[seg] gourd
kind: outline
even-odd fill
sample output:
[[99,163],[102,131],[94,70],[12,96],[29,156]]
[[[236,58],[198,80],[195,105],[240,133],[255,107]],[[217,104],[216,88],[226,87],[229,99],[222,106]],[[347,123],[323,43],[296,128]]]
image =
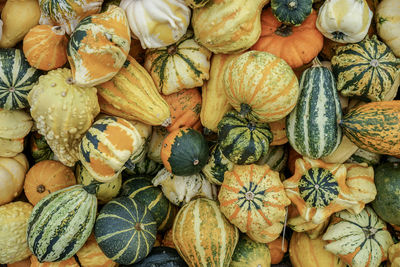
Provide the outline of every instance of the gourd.
[[245,265],[261,267],[269,267],[271,262],[271,257],[269,249],[266,244],[256,242],[251,239],[245,234],[241,234],[240,236],[234,252],[232,256],[232,260],[229,266],[232,267],[241,267]]
[[168,126],[171,121],[169,106],[161,96],[157,90],[153,80],[143,67],[132,57],[128,56],[121,70],[110,80],[97,86],[100,107],[102,112],[111,115],[117,116],[129,120],[137,120],[147,124]]
[[57,161],[49,160],[41,161],[30,168],[26,175],[24,186],[24,191],[26,196],[30,203],[34,206],[44,197],[51,193],[59,190],[76,184],[76,180],[74,174],[72,170],[61,163]]
[[90,15],[98,13],[100,11],[103,0],[87,0],[84,2],[77,0],[62,0],[58,1],[48,0],[39,0],[41,14],[39,24],[58,25],[62,27],[69,36],[75,29],[80,21],[86,17]]
[[201,45],[196,42],[194,38],[193,32],[189,30],[186,34],[181,37],[177,42],[168,46],[155,49],[147,49],[144,66],[152,77],[159,91],[166,95],[178,92],[183,89],[192,88],[203,85],[204,80],[208,80],[209,76],[210,62],[211,52]]
[[21,153],[13,157],[0,157],[0,205],[6,204],[10,202],[21,193],[25,179],[25,175],[29,168],[28,160],[26,158],[24,154]]
[[[261,19],[261,23],[262,29],[260,38],[252,47],[253,50],[263,51],[268,52],[278,57],[283,59],[293,68],[298,68],[309,62],[316,57],[323,47],[323,35],[318,30],[315,25],[317,18],[317,13],[314,11],[298,26],[289,25],[278,21],[278,19],[274,17],[273,10],[267,9],[262,12]],[[275,1],[284,3],[292,0],[286,0],[284,1]],[[305,1],[293,1],[299,4]]]
[[37,163],[43,160],[53,160],[54,158],[54,154],[47,143],[45,137],[37,132],[32,132],[29,139],[29,146],[32,157],[36,164]]
[[104,266],[111,267],[116,267],[119,265],[118,264],[110,259],[104,254],[96,241],[93,232],[89,237],[86,242],[83,246],[76,254],[78,258],[81,265],[81,266],[100,267]]
[[265,156],[260,158],[256,163],[258,165],[262,165],[266,164],[273,170],[279,172],[283,171],[283,170],[286,166],[287,161],[288,157],[288,152],[286,147],[282,145],[280,146],[270,146],[270,148],[268,152]]
[[297,0],[287,0],[281,1],[275,0],[271,0],[271,5],[272,11],[275,17],[281,22],[285,24],[292,24],[298,26],[309,16],[313,9],[312,8],[313,1],[311,0],[295,1]]
[[284,255],[287,251],[288,247],[288,243],[287,240],[281,237],[280,237],[269,243],[267,243],[268,248],[269,248],[271,259],[271,264],[279,264],[282,260],[284,256]]
[[135,166],[133,170],[125,169],[122,174],[125,177],[140,175],[148,177],[154,177],[162,167],[163,165],[150,159],[149,157],[145,156],[142,160],[136,163],[135,162]]
[[286,117],[277,121],[271,122],[269,123],[270,129],[273,135],[273,139],[271,143],[270,142],[270,146],[277,146],[282,145],[288,142],[288,140],[286,134]]
[[164,47],[172,44],[176,42],[185,34],[190,22],[190,18],[191,12],[189,7],[185,4],[183,0],[140,0],[138,1],[122,0],[120,6],[126,13],[132,33],[133,37],[139,39],[143,49]]
[[352,163],[361,163],[365,162],[366,163],[370,166],[374,166],[379,164],[381,160],[382,155],[374,153],[358,148],[354,154],[347,160],[347,162]]
[[29,203],[18,201],[0,206],[0,238],[2,241],[0,244],[0,264],[10,264],[24,259],[28,257],[33,253],[28,248],[26,232],[28,220],[33,208]]
[[263,7],[270,2],[267,0],[260,0],[248,1],[242,0],[236,1],[222,0],[218,1],[214,0],[210,0],[208,4],[201,8],[197,8],[193,10],[192,21],[192,25],[197,42],[204,46],[215,54],[223,53],[224,54],[231,54],[243,51],[251,47],[256,42],[260,35],[261,30],[260,19],[260,14]]
[[122,67],[127,58],[130,47],[131,40],[128,22],[123,9],[113,5],[106,11],[99,14],[89,16],[81,20],[72,34],[67,46],[67,57],[70,64],[73,77],[76,84],[83,87],[89,87],[97,85],[107,81],[117,74]]
[[324,3],[319,10],[316,26],[321,33],[326,37],[336,42],[343,43],[356,43],[362,40],[366,35],[370,26],[373,14],[365,0],[329,0],[324,2]]
[[260,231],[257,230],[253,231],[251,230],[245,233],[251,238],[251,239],[257,242],[262,243],[269,243],[273,241],[279,237],[282,232],[284,227],[284,223],[283,221],[279,221],[279,222],[274,223],[270,226],[267,227]]
[[34,0],[7,0],[1,13],[1,19],[3,23],[2,30],[2,34],[0,42],[0,48],[10,48],[15,46],[18,42],[22,40],[29,29],[33,27],[39,23],[39,19],[41,15],[41,11],[39,7],[38,1]]
[[169,133],[166,128],[162,127],[153,127],[153,131],[150,140],[148,144],[148,149],[147,156],[152,160],[158,163],[162,163],[161,155],[161,151],[163,143],[164,140]]
[[399,2],[394,0],[383,0],[378,6],[376,10],[375,16],[376,22],[376,26],[379,37],[388,45],[396,56],[400,58],[400,41],[398,29],[399,29],[399,20],[400,12],[399,14],[400,7]]
[[156,267],[186,267],[188,266],[183,259],[179,256],[178,252],[174,249],[169,247],[160,246],[158,247],[154,247],[147,257],[141,261],[135,264],[135,267],[145,267],[149,266]]
[[0,156],[7,157],[12,157],[20,153],[24,150],[24,138],[14,139],[9,139],[1,138],[0,136],[0,145],[2,148],[0,152]]
[[400,243],[396,243],[396,244],[391,245],[388,250],[388,259],[387,266],[389,267],[393,267],[398,266],[400,263],[399,253]]
[[185,0],[185,3],[192,8],[198,8],[202,7],[208,3],[210,1],[208,0]]
[[71,258],[62,261],[56,262],[39,262],[37,258],[33,255],[31,255],[30,260],[30,267],[78,267],[80,266],[77,262],[74,257],[69,257]]
[[25,36],[23,42],[23,50],[29,64],[35,68],[47,71],[62,67],[67,61],[67,56],[66,52],[68,40],[65,35],[65,31],[60,26],[38,25],[29,30],[29,31]]
[[188,265],[197,267],[210,265],[213,266],[229,266],[237,243],[239,238],[238,230],[235,226],[231,225],[221,212],[216,201],[211,200],[204,198],[198,198],[184,205],[179,211],[177,215],[172,229],[173,241],[178,252]]
[[73,83],[70,69],[60,68],[51,71],[39,78],[39,82],[33,88],[28,96],[28,100],[32,117],[35,121],[39,134],[44,136],[51,149],[60,161],[65,165],[70,167],[73,166],[78,159],[78,154],[79,144],[83,135],[89,128],[93,122],[94,118],[100,111],[96,93],[96,88],[82,88]]
[[223,76],[225,87],[225,92],[229,102],[240,114],[251,120],[262,122],[270,122],[280,120],[290,113],[295,106],[300,92],[297,78],[288,64],[283,60],[267,52],[249,51],[232,60],[226,68]]
[[210,183],[218,185],[221,185],[224,179],[225,172],[228,171],[232,170],[234,164],[225,157],[221,151],[221,150],[218,144],[216,144],[211,150],[209,159],[206,165],[203,167],[202,172]]
[[345,136],[343,136],[341,141],[338,147],[333,152],[328,155],[321,158],[324,162],[329,163],[343,163],[349,159],[358,149],[358,147],[353,143]]

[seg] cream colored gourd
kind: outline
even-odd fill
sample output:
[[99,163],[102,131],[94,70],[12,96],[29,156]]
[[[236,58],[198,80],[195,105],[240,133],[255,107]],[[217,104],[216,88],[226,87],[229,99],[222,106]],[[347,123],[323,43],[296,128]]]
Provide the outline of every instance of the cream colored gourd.
[[353,143],[345,136],[343,136],[340,144],[336,150],[329,155],[322,158],[323,161],[327,163],[343,163],[347,160],[357,151],[358,147]]
[[326,37],[336,42],[343,43],[355,43],[361,41],[366,35],[370,26],[373,15],[372,11],[369,8],[366,0],[326,0],[319,10],[316,26],[321,33]]
[[379,37],[389,46],[397,57],[400,57],[400,1],[396,0],[382,0],[378,6],[376,10],[375,16],[376,22],[376,26]]
[[1,149],[0,152],[0,157],[13,157],[22,152],[24,148],[24,138],[16,139],[10,139],[0,138],[0,145]]
[[28,162],[24,154],[21,153],[14,157],[0,157],[0,205],[2,205],[10,202],[22,192],[23,186],[26,173],[29,168]]
[[162,163],[161,154],[161,150],[164,138],[169,134],[167,133],[169,133],[165,127],[161,127],[160,126],[156,127],[153,127],[152,135],[151,136],[148,145],[148,149],[147,156],[152,160],[159,163]]
[[157,48],[169,45],[174,43],[180,39],[185,34],[190,22],[190,18],[191,12],[189,7],[185,4],[184,0],[138,0],[134,1],[130,0],[122,0],[119,6],[125,10],[133,36],[140,40],[141,44],[144,49],[149,48]]

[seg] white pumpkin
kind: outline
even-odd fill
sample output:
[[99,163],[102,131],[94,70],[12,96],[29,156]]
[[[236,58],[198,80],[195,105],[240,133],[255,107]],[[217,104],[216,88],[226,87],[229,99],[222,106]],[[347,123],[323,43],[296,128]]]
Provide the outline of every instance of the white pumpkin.
[[189,7],[185,4],[184,0],[122,0],[119,6],[125,10],[133,36],[140,40],[141,44],[144,49],[149,48],[157,48],[169,45],[174,43],[180,39],[185,34],[189,24],[191,12]]
[[316,26],[321,33],[326,37],[336,42],[343,43],[355,43],[363,40],[367,33],[372,20],[373,14],[369,8],[366,0],[326,0],[319,10]]
[[383,0],[378,6],[375,14],[377,31],[379,36],[392,50],[397,57],[400,57],[400,0]]

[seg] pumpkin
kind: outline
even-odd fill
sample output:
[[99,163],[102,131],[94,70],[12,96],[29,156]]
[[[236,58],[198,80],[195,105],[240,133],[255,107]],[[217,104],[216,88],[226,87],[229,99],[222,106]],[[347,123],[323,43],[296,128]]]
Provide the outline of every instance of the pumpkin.
[[372,11],[370,10],[366,0],[329,0],[324,2],[324,3],[319,10],[316,26],[321,33],[326,37],[336,42],[343,43],[356,43],[362,40],[366,35],[370,26],[373,15]]
[[67,57],[66,50],[68,41],[65,35],[65,31],[59,26],[41,25],[37,25],[29,30],[29,31],[25,36],[23,42],[23,51],[30,65],[38,69],[48,71],[62,67],[67,61]]
[[71,258],[62,261],[56,262],[39,262],[37,258],[33,255],[31,255],[30,260],[31,262],[30,267],[77,267],[81,266],[79,265],[74,257],[69,257]]
[[293,265],[293,267],[307,266],[308,267],[346,267],[345,263],[340,260],[337,256],[332,253],[325,250],[324,247],[327,243],[326,241],[323,241],[321,237],[315,239],[311,239],[304,233],[294,232],[291,238],[289,248],[289,254],[291,262]]
[[197,42],[204,46],[215,54],[223,53],[224,54],[231,54],[243,51],[251,47],[258,39],[261,31],[260,18],[261,11],[264,6],[269,3],[269,0],[255,0],[251,1],[241,0],[236,1],[224,0],[211,0],[207,5],[201,8],[197,8],[193,10],[192,21],[192,25]]
[[[264,51],[272,54],[283,59],[293,68],[298,68],[309,62],[318,55],[323,46],[323,36],[316,28],[315,23],[317,19],[317,13],[314,11],[297,27],[279,22],[273,15],[273,10],[267,9],[262,12],[261,19],[262,31],[259,39],[252,47],[253,50]],[[300,4],[303,2],[310,2],[308,1],[298,1],[287,0],[283,1],[275,1],[282,4],[291,1]]]
[[0,264],[6,264],[13,263],[24,259],[30,256],[32,253],[28,248],[26,232],[27,228],[28,220],[33,208],[29,203],[18,201],[0,206],[0,238],[2,241],[0,244]]
[[120,71],[110,80],[97,86],[100,107],[102,112],[111,115],[120,117],[129,120],[137,120],[147,124],[168,126],[171,122],[169,106],[161,96],[156,87],[152,79],[145,69],[132,57],[129,55]]
[[175,130],[168,134],[164,140],[161,151],[161,158],[165,168],[170,172],[176,175],[185,176],[196,174],[204,167],[208,160],[208,146],[202,134],[191,128],[184,127]]
[[67,56],[71,67],[73,78],[76,84],[83,87],[88,87],[98,85],[111,79],[120,70],[127,58],[131,41],[129,27],[127,19],[124,10],[116,6],[111,6],[108,10],[99,14],[89,16],[81,20],[72,34],[67,46]]
[[380,102],[373,102],[355,107],[348,112],[343,118],[340,124],[345,135],[355,144],[359,147],[370,152],[381,154],[386,154],[396,156],[400,156],[400,142],[398,132],[400,131],[399,127],[400,111],[400,101],[384,101]]
[[0,157],[0,205],[6,204],[10,202],[21,193],[25,179],[25,175],[29,168],[28,160],[26,158],[24,154],[21,153],[13,157]]
[[398,89],[398,85],[392,88],[395,82],[396,77],[400,75],[399,66],[400,68],[400,60],[395,57],[388,46],[378,40],[375,34],[371,39],[367,38],[356,44],[350,44],[340,47],[336,51],[336,55],[331,59],[332,65],[333,73],[337,82],[337,89],[343,95],[349,97],[358,97],[362,99],[368,99],[372,101],[392,100],[396,94]]
[[24,192],[30,203],[34,206],[44,197],[51,193],[59,190],[76,184],[76,180],[74,174],[72,170],[61,163],[57,161],[49,160],[45,160],[36,164],[30,168],[26,175],[24,186]]
[[277,146],[282,145],[288,142],[288,140],[286,134],[286,117],[282,119],[277,121],[271,122],[269,124],[271,132],[272,132],[273,138],[272,143],[271,141],[270,146]]
[[32,157],[35,162],[35,163],[39,162],[43,160],[50,160],[54,159],[54,154],[53,152],[47,143],[45,137],[37,132],[33,132],[30,136],[29,141],[29,146],[31,154]]
[[106,256],[117,263],[126,265],[135,263],[146,257],[150,252],[154,244],[156,237],[157,226],[152,214],[145,205],[129,197],[119,197],[109,202],[101,209],[94,228],[94,235],[99,246]]
[[269,248],[271,259],[271,264],[279,264],[282,260],[284,256],[284,255],[287,251],[288,247],[288,243],[287,240],[281,237],[280,237],[269,243],[267,243],[268,248]]
[[166,95],[174,93],[187,88],[193,88],[197,86],[202,86],[204,80],[208,80],[209,75],[211,52],[204,47],[200,45],[194,40],[194,36],[192,31],[189,31],[175,43],[168,46],[155,49],[147,49],[144,66],[152,77],[159,91]]
[[269,249],[266,244],[256,242],[251,239],[245,234],[241,234],[240,236],[234,252],[232,256],[232,260],[229,266],[232,267],[241,267],[246,265],[250,266],[265,267],[269,267],[271,262],[271,257]]
[[163,98],[168,104],[170,109],[171,115],[171,124],[167,128],[168,131],[171,132],[179,128],[186,127],[190,127],[196,130],[201,129],[200,113],[202,102],[201,94],[197,88],[188,89],[179,91],[179,92],[168,95],[163,96]]
[[216,199],[217,193],[216,186],[212,184],[206,180],[203,174],[199,173],[193,175],[187,176],[180,176],[172,174],[163,167],[152,180],[154,186],[160,186],[166,198],[172,203],[178,206],[184,205],[196,197],[205,197],[211,199]]
[[342,261],[354,267],[377,266],[387,258],[387,253],[389,248],[393,243],[390,233],[386,230],[386,225],[370,207],[366,207],[360,214],[354,215],[347,211],[342,211],[337,213],[332,217],[331,222],[322,239],[329,242],[325,246],[326,250],[340,257]]
[[240,114],[251,120],[262,122],[270,122],[279,120],[289,114],[295,106],[297,102],[299,94],[299,86],[298,81],[294,73],[288,64],[283,60],[267,52],[249,51],[232,60],[225,70],[224,76],[225,92],[229,102]]
[[124,168],[124,164],[131,158],[143,153],[144,147],[144,142],[137,129],[129,122],[121,118],[109,116],[98,120],[91,126],[82,139],[81,143],[79,146],[79,159],[88,172],[98,181],[103,182],[110,182],[117,178]]
[[228,111],[221,120],[218,125],[218,141],[219,147],[223,155],[229,160],[235,164],[243,165],[246,164],[251,164],[257,161],[268,153],[269,149],[269,145],[273,138],[268,123],[256,122],[250,120],[242,116],[236,111]]
[[297,1],[299,0],[286,0],[282,1],[276,0],[271,0],[271,5],[272,11],[275,17],[281,22],[285,24],[292,24],[296,26],[300,25],[305,19],[309,16],[313,9],[312,8],[313,1],[311,0]]
[[141,0],[137,1],[125,0],[120,1],[120,7],[123,8],[126,13],[129,23],[130,28],[134,37],[140,40],[141,45],[143,49],[164,47],[172,44],[176,42],[185,34],[190,22],[190,18],[191,12],[183,0]]
[[396,56],[400,58],[400,40],[398,31],[399,27],[400,6],[398,1],[394,0],[382,0],[377,7],[375,15],[376,22],[376,26],[379,37],[388,45]]
[[211,150],[209,159],[207,163],[202,170],[202,172],[210,183],[218,185],[221,185],[224,179],[224,175],[226,171],[231,171],[234,165],[234,164],[225,157],[221,151],[221,150],[218,144],[215,144]]
[[216,201],[211,200],[204,198],[198,198],[188,203],[180,209],[177,215],[172,229],[173,241],[178,252],[189,266],[194,266],[198,267],[210,265],[211,266],[229,266],[237,243],[239,238],[239,234],[237,228],[229,223],[220,210]]
[[100,267],[104,266],[111,267],[117,267],[118,264],[107,257],[106,256],[102,251],[95,239],[94,234],[91,234],[84,245],[83,246],[76,254],[78,258],[81,265],[81,266],[86,267]]
[[73,83],[70,69],[60,68],[51,71],[39,78],[39,82],[33,88],[28,96],[28,101],[30,106],[31,116],[35,120],[38,133],[44,136],[51,149],[59,160],[66,166],[72,167],[78,159],[79,144],[83,135],[89,128],[93,122],[94,118],[100,111],[96,93],[96,88],[82,88]]
[[41,11],[37,0],[7,0],[1,13],[2,27],[2,35],[0,41],[0,48],[10,48],[15,46],[18,42],[22,40],[29,30],[29,29],[33,27],[39,23],[39,19],[41,15]]
[[153,131],[150,140],[148,144],[148,149],[147,156],[152,160],[158,163],[162,163],[161,155],[161,151],[163,143],[164,140],[169,133],[166,128],[162,127],[153,127]]

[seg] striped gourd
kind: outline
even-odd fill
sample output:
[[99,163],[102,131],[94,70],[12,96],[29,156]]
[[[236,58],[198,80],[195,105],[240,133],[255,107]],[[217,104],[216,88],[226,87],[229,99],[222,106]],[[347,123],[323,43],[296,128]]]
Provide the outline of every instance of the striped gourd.
[[101,111],[104,113],[121,117],[130,120],[137,120],[150,125],[162,125],[167,126],[170,121],[170,111],[168,105],[159,93],[151,77],[143,67],[132,57],[128,56],[127,60],[121,69],[111,80],[96,86],[98,90],[99,103]]
[[267,245],[263,243],[259,243],[254,241],[244,234],[241,234],[233,255],[231,264],[228,266],[233,267],[241,267],[245,266],[262,267],[269,267],[271,263],[271,257],[269,249]]
[[121,191],[120,196],[126,196],[132,198],[136,201],[143,203],[149,210],[152,214],[157,223],[157,230],[162,231],[166,230],[172,227],[173,221],[175,214],[175,207],[168,200],[164,195],[162,191],[159,187],[154,186],[148,178],[139,176],[130,179],[124,182]]
[[374,102],[362,105],[352,109],[346,114],[340,124],[345,135],[354,143],[359,147],[370,152],[381,154],[386,154],[396,156],[400,156],[400,138],[399,134],[400,128],[400,101],[394,101]]
[[36,204],[28,221],[27,238],[29,248],[38,259],[39,262],[47,261],[51,262],[64,260],[73,256],[84,244],[92,231],[95,219],[97,208],[97,200],[94,194],[97,186],[93,185],[87,186],[76,185],[59,190],[48,195],[42,199]]
[[137,175],[143,175],[147,176],[152,177],[157,174],[158,171],[162,168],[162,164],[156,162],[149,158],[150,157],[145,156],[142,160],[136,163],[133,170],[129,170],[128,168],[123,171],[123,177],[127,177]]
[[316,159],[326,156],[333,152],[339,146],[342,137],[342,133],[338,123],[342,117],[342,112],[333,74],[316,59],[312,67],[305,70],[302,75],[300,81],[301,92],[298,103],[294,109],[289,115],[286,121],[286,130],[287,136],[292,147],[301,155]]
[[234,110],[225,114],[224,116],[218,125],[218,143],[221,151],[227,159],[236,164],[240,165],[253,163],[260,159],[263,156],[268,153],[269,145],[273,138],[268,123],[257,122],[251,121],[238,113],[238,112]]
[[226,171],[230,171],[233,168],[234,164],[225,157],[221,151],[218,144],[216,144],[211,150],[210,156],[207,164],[203,167],[202,171],[205,176],[209,182],[217,185],[221,185],[224,179],[224,175]]
[[27,96],[30,91],[37,81],[42,72],[30,66],[21,49],[7,48],[8,49],[0,49],[0,108],[5,109],[21,109],[28,106]]
[[129,265],[141,260],[149,254],[155,242],[157,229],[156,222],[151,213],[145,205],[128,197],[119,197],[107,203],[101,210],[96,220],[94,231],[96,240],[101,249],[107,257],[120,264]]
[[388,249],[393,243],[392,237],[386,227],[385,221],[384,223],[371,208],[367,206],[360,214],[354,215],[347,211],[342,211],[337,213],[331,218],[331,222],[325,233],[322,237],[323,240],[328,241],[329,244],[325,245],[325,249],[334,254],[340,257],[342,261],[353,267],[361,267],[378,266],[382,261],[386,260]]
[[359,148],[347,161],[347,162],[352,163],[366,163],[369,165],[373,165],[371,166],[377,165],[380,163],[382,155],[364,150],[364,149]]
[[333,73],[337,82],[337,89],[343,96],[354,97],[359,97],[363,99],[368,99],[373,101],[392,100],[398,89],[398,85],[394,88],[392,88],[395,82],[396,77],[400,74],[399,68],[400,62],[386,44],[378,40],[374,35],[371,39],[367,38],[360,42],[355,44],[350,44],[340,47],[336,50],[336,54],[331,60]]
[[259,159],[256,163],[258,165],[262,165],[266,164],[273,170],[279,172],[281,172],[286,165],[286,164],[288,157],[288,151],[286,147],[282,145],[280,146],[270,146],[270,148],[267,154]]
[[239,238],[239,234],[237,228],[230,224],[221,212],[216,201],[211,200],[204,198],[200,198],[191,201],[181,208],[177,215],[172,229],[173,241],[178,252],[189,266],[196,267],[204,267],[208,266],[223,267],[229,266],[235,248]]

